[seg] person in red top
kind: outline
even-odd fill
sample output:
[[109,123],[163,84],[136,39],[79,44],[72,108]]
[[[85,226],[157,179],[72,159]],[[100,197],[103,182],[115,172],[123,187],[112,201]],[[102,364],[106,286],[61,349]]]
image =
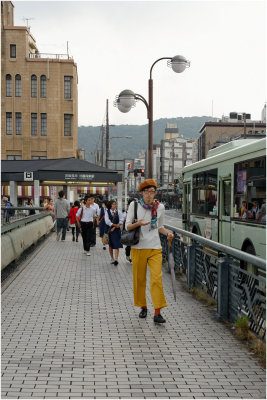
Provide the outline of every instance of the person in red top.
[[72,230],[72,241],[75,241],[75,229],[76,231],[76,242],[78,242],[78,238],[80,231],[80,229],[77,224],[76,217],[76,216],[78,209],[79,211],[80,205],[79,201],[75,201],[73,206],[70,210],[69,217],[68,215],[70,222],[70,226]]

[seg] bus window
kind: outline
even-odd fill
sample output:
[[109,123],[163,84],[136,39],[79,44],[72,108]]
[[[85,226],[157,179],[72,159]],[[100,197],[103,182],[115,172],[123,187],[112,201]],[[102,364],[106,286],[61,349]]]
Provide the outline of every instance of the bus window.
[[213,210],[217,203],[217,169],[203,172],[193,175],[193,187],[192,196],[193,194],[192,203],[192,213],[196,214],[205,215],[209,215],[213,214]]
[[[263,206],[266,198],[266,179],[265,166],[266,158],[262,156],[261,158],[245,161],[241,163],[235,164],[235,206],[241,217],[242,211],[242,203],[247,205],[246,219],[251,221],[264,222],[265,224],[265,219],[262,220],[262,214],[261,209],[265,210]],[[245,219],[243,215],[241,219]]]

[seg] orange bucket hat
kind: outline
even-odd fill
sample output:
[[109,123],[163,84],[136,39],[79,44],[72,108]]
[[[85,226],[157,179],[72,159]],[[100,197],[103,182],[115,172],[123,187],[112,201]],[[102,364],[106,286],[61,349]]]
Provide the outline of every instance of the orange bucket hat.
[[152,179],[147,179],[143,181],[139,186],[138,191],[141,192],[147,187],[154,186],[156,189],[157,187],[158,186],[156,181]]

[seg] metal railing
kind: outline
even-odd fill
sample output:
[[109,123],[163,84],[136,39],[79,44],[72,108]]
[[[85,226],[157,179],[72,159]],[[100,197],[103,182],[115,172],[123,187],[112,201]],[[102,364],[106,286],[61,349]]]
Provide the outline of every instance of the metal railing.
[[[43,207],[31,207],[27,206],[21,207],[7,207],[1,206],[1,233],[5,233],[14,229],[16,229],[26,224],[34,221],[48,215],[54,216],[52,212],[45,211]],[[35,214],[29,214],[35,211]]]
[[[216,315],[219,320],[234,322],[239,318],[246,316],[248,320],[250,330],[262,340],[265,338],[266,328],[266,261],[258,257],[230,247],[221,244],[172,226],[165,225],[165,227],[174,233],[174,239],[172,243],[172,251],[175,263],[175,269],[185,274],[187,281],[186,287],[188,291],[194,286],[198,287],[217,303],[217,311]],[[160,235],[163,251],[163,261],[168,262],[168,248],[169,244],[166,236]],[[251,264],[256,267],[262,276],[251,273],[240,267],[241,260]],[[184,241],[184,237],[190,239],[188,242]]]
[[29,53],[29,58],[41,58],[50,59],[67,60],[71,60],[74,58],[66,54],[61,54],[43,53]]

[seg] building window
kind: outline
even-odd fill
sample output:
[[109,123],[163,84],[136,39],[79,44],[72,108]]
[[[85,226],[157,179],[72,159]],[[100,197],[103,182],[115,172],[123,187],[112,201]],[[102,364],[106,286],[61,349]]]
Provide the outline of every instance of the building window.
[[72,78],[73,80],[72,76],[64,76],[64,98],[67,99],[71,99],[72,97]]
[[31,97],[36,98],[37,96],[37,79],[36,75],[32,75],[31,78]]
[[47,134],[47,114],[45,113],[41,113],[41,136],[46,136]]
[[45,75],[42,75],[40,78],[40,97],[42,98],[46,98],[47,96],[47,80]]
[[32,156],[32,158],[30,159],[34,160],[47,159],[47,157],[45,156]]
[[10,74],[7,74],[6,77],[6,97],[12,97],[12,78]]
[[31,135],[37,135],[37,113],[31,113]]
[[64,136],[72,136],[72,115],[70,114],[64,114]]
[[12,127],[12,112],[6,112],[6,134],[8,135],[12,135],[13,132]]
[[10,44],[10,58],[16,58],[16,45],[14,44]]
[[16,118],[16,135],[21,135],[22,133],[22,116],[21,112],[16,112],[15,116]]
[[22,156],[20,155],[8,155],[7,158],[7,160],[22,160]]
[[21,78],[21,77],[18,73],[15,77],[15,96],[17,97],[21,97],[22,93]]
[[12,112],[6,112],[6,134],[8,135],[12,135],[13,131],[12,133]]

